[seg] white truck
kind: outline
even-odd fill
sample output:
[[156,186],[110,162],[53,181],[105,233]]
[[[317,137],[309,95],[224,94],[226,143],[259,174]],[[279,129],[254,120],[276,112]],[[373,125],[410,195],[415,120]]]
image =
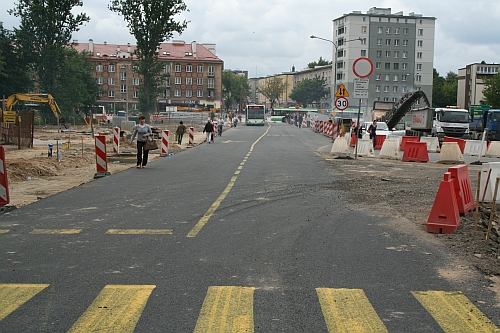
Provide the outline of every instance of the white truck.
[[420,136],[424,136],[428,135],[437,136],[441,143],[445,136],[466,139],[470,139],[469,125],[470,121],[468,110],[457,108],[459,107],[447,107],[445,108],[431,108],[413,109],[406,115],[410,117],[408,124],[408,131],[413,131]]

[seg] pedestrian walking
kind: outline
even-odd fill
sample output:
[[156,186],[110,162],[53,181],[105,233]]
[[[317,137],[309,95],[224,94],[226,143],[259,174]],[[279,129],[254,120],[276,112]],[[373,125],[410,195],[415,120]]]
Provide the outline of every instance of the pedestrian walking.
[[182,143],[183,133],[184,135],[186,131],[186,127],[183,123],[183,121],[180,121],[180,123],[176,130],[177,140],[177,142],[180,146]]
[[376,134],[377,124],[377,120],[374,120],[372,124],[372,126],[371,124],[368,130],[369,135],[370,133],[370,139],[372,139],[373,144],[373,148],[377,147],[376,146],[377,139]]
[[221,138],[223,129],[224,122],[222,117],[219,118],[218,127],[218,134]]
[[211,120],[209,119],[205,125],[204,130],[203,128],[203,133],[206,133],[206,142],[209,143],[213,142],[212,131],[213,133],[213,126]]
[[148,160],[148,155],[149,151],[143,149],[146,142],[152,134],[151,127],[145,123],[145,117],[140,115],[139,119],[139,123],[134,127],[133,134],[130,140],[131,144],[137,135],[137,168],[145,168],[147,164]]
[[238,118],[234,118],[234,127],[236,128],[238,122]]
[[298,125],[299,129],[301,128],[303,120],[303,116],[300,114],[298,118]]

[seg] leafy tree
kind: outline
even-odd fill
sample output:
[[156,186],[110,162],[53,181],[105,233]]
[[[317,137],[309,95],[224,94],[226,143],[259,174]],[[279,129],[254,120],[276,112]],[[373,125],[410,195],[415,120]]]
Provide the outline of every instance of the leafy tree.
[[483,90],[483,94],[485,98],[485,102],[493,109],[500,109],[500,75],[496,73],[492,78],[488,78],[484,79],[484,83],[485,87]]
[[291,99],[301,104],[306,105],[311,104],[314,102],[319,102],[322,98],[326,96],[330,93],[325,80],[317,77],[313,79],[306,79],[296,84],[291,93],[290,96]]
[[330,65],[333,63],[330,61],[328,61],[324,59],[320,56],[319,60],[317,62],[315,61],[308,64],[308,68],[315,68],[317,66],[325,66]]
[[244,108],[247,98],[250,94],[250,88],[248,82],[244,76],[236,75],[230,70],[223,71],[222,80],[223,85],[222,90],[225,108],[226,112],[235,104],[242,104],[244,105],[239,105],[241,110]]
[[259,93],[263,95],[270,101],[271,109],[273,109],[275,104],[279,102],[279,98],[281,97],[287,86],[283,79],[278,77],[275,77],[265,81],[264,85],[258,87]]
[[32,63],[32,66],[35,70],[40,90],[54,95],[54,90],[57,84],[57,79],[61,77],[60,68],[60,64],[64,61],[65,53],[64,51],[69,43],[73,33],[79,30],[80,26],[89,21],[89,17],[84,13],[79,14],[75,16],[72,12],[75,7],[81,7],[84,3],[80,0],[55,0],[51,1],[41,0],[19,0],[15,5],[14,9],[8,10],[9,14],[19,17],[21,21],[19,29],[14,29],[16,39],[16,43],[23,58]]
[[3,95],[7,97],[15,93],[21,93],[31,91],[33,87],[32,72],[29,67],[27,62],[23,61],[20,54],[16,51],[13,33],[3,28],[1,21],[0,24],[0,97]]
[[453,72],[448,72],[446,78],[440,76],[436,69],[434,69],[433,76],[433,96],[432,101],[433,107],[444,107],[457,104],[458,77],[458,75]]
[[183,0],[112,0],[109,9],[122,15],[127,23],[131,33],[136,39],[137,43],[135,53],[139,61],[138,72],[143,77],[139,89],[139,100],[138,107],[140,112],[148,119],[150,111],[156,109],[156,99],[161,93],[161,82],[165,79],[162,73],[162,64],[158,61],[158,55],[157,51],[161,43],[173,37],[174,32],[181,34],[187,27],[187,21],[178,22],[173,18],[177,15],[188,9]]

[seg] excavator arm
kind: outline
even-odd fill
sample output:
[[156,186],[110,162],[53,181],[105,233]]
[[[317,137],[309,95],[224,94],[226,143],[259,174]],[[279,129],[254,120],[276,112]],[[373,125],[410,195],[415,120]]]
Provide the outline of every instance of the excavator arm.
[[411,110],[413,103],[422,98],[427,107],[431,107],[426,95],[423,91],[412,91],[405,94],[392,108],[392,109],[387,112],[385,116],[385,121],[390,129],[391,128],[395,127],[399,122],[405,115],[405,114]]
[[51,94],[14,94],[10,96],[6,99],[5,107],[6,111],[12,111],[13,107],[20,101],[23,101],[39,103],[47,103],[51,109],[54,115],[59,119],[61,112],[59,107],[55,100]]

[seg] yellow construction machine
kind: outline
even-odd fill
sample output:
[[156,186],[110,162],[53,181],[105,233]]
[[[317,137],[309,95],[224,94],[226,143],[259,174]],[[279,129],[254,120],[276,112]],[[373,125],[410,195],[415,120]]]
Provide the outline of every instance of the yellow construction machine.
[[0,109],[2,112],[1,116],[2,121],[5,121],[5,116],[13,112],[13,107],[20,101],[39,103],[47,103],[51,109],[56,118],[58,123],[61,115],[60,109],[55,100],[51,94],[13,94],[6,99],[2,101],[2,106],[5,110]]

